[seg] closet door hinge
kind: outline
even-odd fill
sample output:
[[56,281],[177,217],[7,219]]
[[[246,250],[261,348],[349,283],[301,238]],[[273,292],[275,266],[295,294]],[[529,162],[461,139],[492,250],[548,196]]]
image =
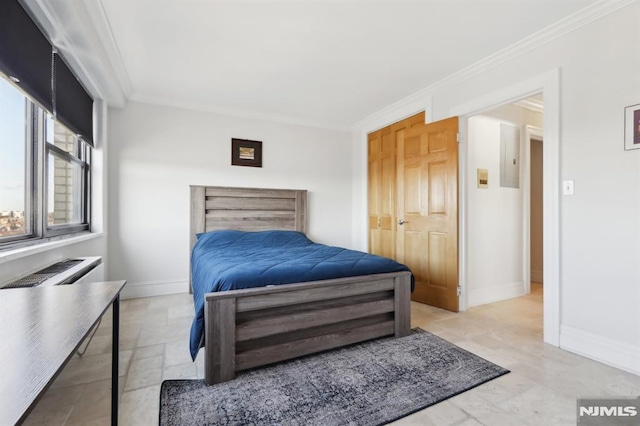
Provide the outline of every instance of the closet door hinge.
[[458,286],[457,289],[457,296],[459,297],[461,295],[462,291],[460,286]]
[[456,137],[457,143],[461,143],[462,139],[462,137],[460,133],[458,133],[460,132],[456,133]]

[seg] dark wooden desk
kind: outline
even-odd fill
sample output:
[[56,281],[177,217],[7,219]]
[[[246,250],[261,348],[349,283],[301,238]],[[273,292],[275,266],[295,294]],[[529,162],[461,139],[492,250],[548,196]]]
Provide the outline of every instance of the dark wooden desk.
[[118,353],[119,331],[119,294],[127,281],[107,282],[64,285],[48,287],[5,289],[0,290],[0,425],[20,424],[24,421],[38,400],[60,372],[84,339],[109,307],[113,305],[112,391],[112,425],[116,425],[118,417]]

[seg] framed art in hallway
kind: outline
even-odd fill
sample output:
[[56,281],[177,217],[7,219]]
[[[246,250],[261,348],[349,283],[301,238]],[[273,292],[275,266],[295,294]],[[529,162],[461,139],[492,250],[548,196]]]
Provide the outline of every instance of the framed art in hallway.
[[232,159],[231,164],[239,166],[262,167],[262,142],[260,141],[247,140],[243,139],[232,138]]
[[640,104],[625,107],[625,150],[640,149]]

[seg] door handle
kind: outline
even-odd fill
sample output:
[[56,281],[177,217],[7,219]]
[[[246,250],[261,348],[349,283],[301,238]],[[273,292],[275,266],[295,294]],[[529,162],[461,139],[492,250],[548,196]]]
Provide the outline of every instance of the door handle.
[[402,225],[406,223],[410,223],[409,222],[402,219],[400,219],[397,221],[398,225]]

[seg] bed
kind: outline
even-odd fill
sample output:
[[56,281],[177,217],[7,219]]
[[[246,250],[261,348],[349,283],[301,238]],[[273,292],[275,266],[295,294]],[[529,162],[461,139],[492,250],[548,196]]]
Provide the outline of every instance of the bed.
[[[298,282],[288,281],[284,284],[231,290],[208,292],[202,288],[200,265],[196,262],[190,274],[190,289],[194,294],[195,307],[201,306],[202,325],[201,336],[192,336],[192,356],[195,339],[201,339],[196,344],[195,353],[203,342],[205,353],[205,383],[209,385],[234,379],[236,372],[388,335],[404,336],[410,333],[410,307],[411,273],[407,270],[307,281],[303,278]],[[297,241],[305,240],[307,192],[300,190],[191,186],[191,215],[190,238],[192,253],[196,245],[198,235],[210,236],[212,231],[233,230],[215,233],[214,239],[222,236],[235,241],[242,231],[298,231],[287,233],[273,233]],[[217,239],[215,243],[224,252],[227,246],[222,247]],[[252,233],[248,238],[253,238],[259,234]]]

